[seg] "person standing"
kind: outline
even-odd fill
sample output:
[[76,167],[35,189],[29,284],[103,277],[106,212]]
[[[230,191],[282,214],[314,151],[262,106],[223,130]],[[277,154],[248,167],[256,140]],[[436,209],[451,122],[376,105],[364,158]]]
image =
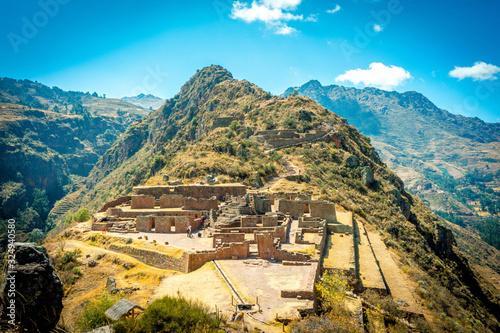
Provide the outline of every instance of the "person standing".
[[191,238],[192,228],[190,224],[187,229],[187,236]]

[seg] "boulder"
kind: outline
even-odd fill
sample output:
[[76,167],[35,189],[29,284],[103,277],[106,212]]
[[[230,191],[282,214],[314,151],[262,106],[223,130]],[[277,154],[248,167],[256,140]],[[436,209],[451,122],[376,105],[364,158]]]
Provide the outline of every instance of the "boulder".
[[263,186],[264,185],[259,173],[256,171],[254,171],[251,175],[249,179],[249,182],[250,186],[256,187],[259,188]]
[[363,168],[362,173],[362,181],[365,186],[369,187],[375,183],[375,180],[374,175],[372,169],[368,166],[367,166]]
[[6,322],[12,319],[19,324],[18,332],[50,332],[55,328],[63,308],[62,299],[64,295],[63,285],[57,272],[50,263],[45,248],[34,243],[14,243],[11,254],[16,256],[12,263],[6,260],[2,282],[0,286],[0,320]]
[[345,163],[347,167],[353,169],[353,168],[357,168],[359,165],[359,160],[355,155],[351,155],[346,159]]

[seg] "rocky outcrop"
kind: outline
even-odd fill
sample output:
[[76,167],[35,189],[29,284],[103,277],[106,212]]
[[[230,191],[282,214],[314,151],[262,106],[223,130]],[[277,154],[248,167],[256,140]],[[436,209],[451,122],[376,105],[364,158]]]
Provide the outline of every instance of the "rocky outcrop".
[[363,168],[362,173],[362,181],[365,186],[369,187],[375,183],[375,180],[374,175],[372,169],[368,166],[367,166]]
[[[63,307],[62,300],[64,295],[63,286],[57,272],[50,263],[46,253],[46,249],[33,243],[15,243],[7,258],[12,260],[5,263],[3,279],[0,288],[0,320],[17,325],[18,332],[49,332],[53,330],[59,320],[60,314]],[[13,329],[12,325],[8,324],[4,329]]]
[[354,155],[352,155],[348,157],[345,162],[346,166],[352,169],[358,167],[360,163],[358,157]]

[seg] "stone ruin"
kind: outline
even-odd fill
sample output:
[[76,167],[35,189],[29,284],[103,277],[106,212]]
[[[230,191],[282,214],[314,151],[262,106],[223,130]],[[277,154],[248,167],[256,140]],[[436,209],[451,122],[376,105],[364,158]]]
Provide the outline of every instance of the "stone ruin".
[[338,149],[340,148],[342,141],[338,134],[327,128],[323,129],[317,129],[308,131],[304,133],[300,133],[293,129],[271,130],[267,130],[259,131],[250,137],[251,140],[254,140],[264,144],[272,148],[284,148],[293,146],[308,142],[319,141],[334,142]]
[[[311,199],[310,195],[298,193],[264,193],[254,192],[248,193],[245,185],[231,184],[224,185],[139,186],[134,188],[131,196],[119,198],[107,204],[93,216],[92,230],[125,233],[185,233],[190,225],[193,232],[199,232],[201,228],[201,216],[207,217],[203,230],[198,237],[212,237],[212,248],[193,253],[186,264],[186,272],[196,269],[209,260],[257,257],[282,261],[318,261],[310,254],[288,251],[284,247],[312,245],[321,253],[328,223],[336,221],[334,203]],[[306,240],[305,234],[313,235]]]

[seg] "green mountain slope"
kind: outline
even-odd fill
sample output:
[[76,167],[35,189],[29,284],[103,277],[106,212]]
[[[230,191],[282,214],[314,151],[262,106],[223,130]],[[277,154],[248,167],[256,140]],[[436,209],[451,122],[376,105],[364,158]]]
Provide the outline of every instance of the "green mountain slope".
[[296,90],[299,96],[307,96],[334,112],[344,117],[364,134],[370,136],[383,161],[402,178],[412,192],[420,196],[433,210],[450,212],[456,215],[470,216],[476,213],[497,216],[500,212],[500,123],[486,123],[477,118],[470,118],[452,114],[437,107],[422,95],[416,92],[390,92],[374,88],[356,89],[333,85],[323,86],[317,81],[313,80],[297,88],[289,88],[283,95],[287,95]]
[[[193,182],[208,174],[216,174],[222,182],[240,181],[255,186],[286,172],[291,163],[299,169],[301,176],[291,180],[282,180],[279,188],[275,186],[269,190],[288,190],[295,189],[308,192],[314,197],[332,201],[354,213],[356,218],[371,228],[378,229],[386,244],[395,250],[410,279],[423,288],[419,297],[435,327],[450,331],[459,326],[466,330],[497,331],[500,311],[498,291],[472,267],[456,246],[452,232],[441,224],[421,200],[405,191],[403,182],[383,163],[366,137],[340,117],[308,98],[296,97],[283,98],[271,96],[258,87],[246,81],[235,81],[229,72],[219,66],[211,66],[197,72],[181,89],[180,93],[141,121],[132,125],[103,156],[80,187],[72,193],[76,209],[84,207],[95,210],[105,203],[121,195],[128,194],[134,185],[162,183],[164,174],[168,174],[170,178]],[[315,139],[274,150],[254,138],[257,132],[270,129],[293,129],[300,133],[305,132]],[[323,130],[327,135],[313,136]]]
[[[82,179],[87,176],[98,160],[131,123],[150,112],[121,100],[102,98],[94,94],[62,90],[56,87],[50,88],[37,82],[0,78],[0,219],[17,218],[21,221],[19,225],[19,233],[29,233],[34,227],[43,230],[47,227],[47,214],[57,201],[79,184]],[[58,206],[57,213],[64,214],[72,206],[70,202]],[[5,227],[5,222],[0,227]]]

